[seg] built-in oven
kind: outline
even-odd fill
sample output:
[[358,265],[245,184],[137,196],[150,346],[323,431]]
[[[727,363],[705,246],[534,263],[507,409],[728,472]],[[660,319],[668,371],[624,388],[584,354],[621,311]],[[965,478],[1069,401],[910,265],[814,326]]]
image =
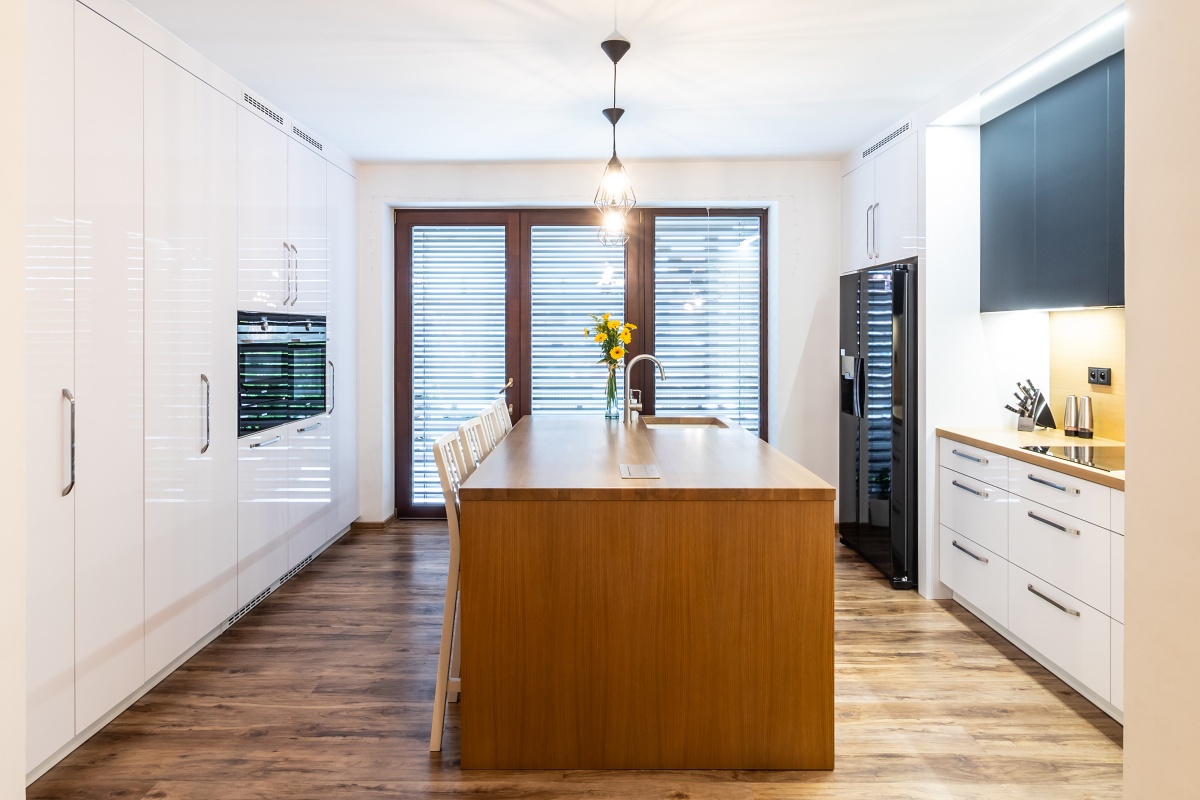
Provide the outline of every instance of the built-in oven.
[[326,320],[324,316],[239,312],[237,333],[238,349],[238,393],[239,397],[238,436],[242,437],[297,420],[306,419],[326,411]]

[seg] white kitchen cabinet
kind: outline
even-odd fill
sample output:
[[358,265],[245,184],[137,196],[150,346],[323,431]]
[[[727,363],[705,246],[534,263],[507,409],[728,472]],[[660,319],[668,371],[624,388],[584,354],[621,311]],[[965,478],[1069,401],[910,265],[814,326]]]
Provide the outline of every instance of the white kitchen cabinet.
[[238,494],[237,528],[238,532],[238,608],[246,605],[288,570],[289,469],[288,426],[282,426],[267,431],[246,436],[237,440],[238,464],[237,468]]
[[289,446],[288,505],[288,569],[294,567],[328,541],[329,514],[331,507],[331,424],[327,414],[287,425]]
[[293,293],[291,304],[283,310],[296,314],[325,316],[328,312],[327,291],[328,274],[327,259],[327,166],[325,160],[298,142],[289,138],[287,152],[288,244],[292,247]]
[[958,533],[967,536],[1004,557],[1008,557],[1008,506],[1011,500],[1008,493],[991,485],[963,475],[945,467],[940,467],[939,495],[940,523]]
[[1124,666],[1124,625],[1120,622],[1113,620],[1111,624],[1111,643],[1110,666],[1111,704],[1119,710],[1123,712]]
[[1001,556],[943,525],[940,529],[940,579],[960,597],[1004,627],[1008,624],[1008,562]]
[[328,335],[329,393],[332,457],[332,501],[327,538],[338,535],[359,516],[357,468],[357,427],[356,404],[357,369],[357,323],[356,196],[355,179],[333,165],[328,165],[329,305]]
[[916,134],[911,134],[879,151],[842,179],[842,248],[841,273],[916,257],[922,246],[919,224],[918,181],[918,140]]
[[143,44],[85,7],[77,6],[75,16],[75,334],[77,403],[75,553],[75,728],[81,732],[142,685],[144,680],[143,501]]
[[948,439],[942,438],[939,442],[939,465],[1002,489],[1008,489],[1008,477],[1009,459],[1003,455]]
[[146,389],[145,626],[147,677],[158,673],[237,609],[237,530],[235,346],[231,332],[236,324],[237,268],[237,118],[235,103],[156,52],[145,50]]
[[1123,535],[1125,532],[1124,521],[1125,523],[1125,492],[1120,490],[1113,489],[1111,492],[1111,529],[1115,532]]
[[1110,556],[1112,532],[1057,510],[1020,497],[1015,497],[1008,505],[1009,523],[1009,561],[1106,614],[1110,607]]
[[1047,468],[1012,459],[1009,465],[1009,491],[1107,529],[1110,525],[1110,488]]
[[26,537],[27,554],[26,639],[26,770],[35,768],[74,736],[74,541],[76,496],[71,485],[71,405],[65,392],[75,394],[74,279],[74,0],[43,0],[27,4],[29,41],[39,43],[27,52],[26,163],[26,263],[25,284],[26,414],[24,425],[29,437],[26,465],[28,531],[37,533]]
[[244,108],[238,107],[238,310],[287,313],[293,291],[293,259],[288,244],[288,199],[289,151],[288,138],[280,128]]
[[916,257],[923,245],[919,232],[918,185],[918,136],[911,134],[878,153],[875,159],[875,209],[872,220],[874,225],[873,238],[876,263],[884,264]]
[[1124,623],[1124,565],[1125,537],[1114,532],[1111,538],[1111,605],[1110,614],[1117,622]]

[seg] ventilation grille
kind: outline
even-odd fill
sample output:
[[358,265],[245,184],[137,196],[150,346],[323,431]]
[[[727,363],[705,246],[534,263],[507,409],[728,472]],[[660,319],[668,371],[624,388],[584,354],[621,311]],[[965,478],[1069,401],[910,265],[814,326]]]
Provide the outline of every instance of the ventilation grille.
[[910,123],[905,123],[899,128],[871,146],[862,152],[862,157],[864,158],[890,142],[910,129]]
[[273,120],[278,124],[283,125],[283,117],[279,114],[249,94],[244,92],[244,101],[264,115]]
[[294,134],[315,148],[319,151],[323,150],[322,144],[306,133],[293,125],[292,130]]
[[266,598],[272,591],[274,587],[269,587],[260,593],[229,618],[228,624],[232,625],[241,619]]
[[314,556],[310,555],[304,559],[298,564],[282,576],[279,581],[279,585],[281,585],[293,577],[313,561]]

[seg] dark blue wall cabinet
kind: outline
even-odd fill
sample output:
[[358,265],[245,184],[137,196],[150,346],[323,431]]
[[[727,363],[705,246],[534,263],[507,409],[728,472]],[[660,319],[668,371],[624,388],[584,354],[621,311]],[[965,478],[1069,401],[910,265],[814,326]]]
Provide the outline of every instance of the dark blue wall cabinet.
[[981,127],[981,311],[1124,305],[1124,52],[1102,61],[993,120]]

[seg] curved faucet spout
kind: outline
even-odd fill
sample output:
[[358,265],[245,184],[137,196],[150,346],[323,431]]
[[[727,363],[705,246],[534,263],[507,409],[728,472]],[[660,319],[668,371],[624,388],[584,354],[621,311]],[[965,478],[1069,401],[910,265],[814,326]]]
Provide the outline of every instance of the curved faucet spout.
[[665,381],[665,368],[659,360],[650,354],[641,354],[626,362],[624,380],[624,401],[623,422],[628,425],[631,421],[631,410],[642,411],[642,406],[639,389],[639,399],[638,403],[632,403],[629,375],[632,366],[642,360],[651,360],[658,368],[660,379]]

